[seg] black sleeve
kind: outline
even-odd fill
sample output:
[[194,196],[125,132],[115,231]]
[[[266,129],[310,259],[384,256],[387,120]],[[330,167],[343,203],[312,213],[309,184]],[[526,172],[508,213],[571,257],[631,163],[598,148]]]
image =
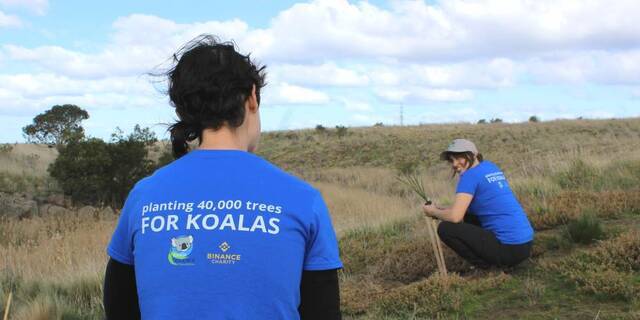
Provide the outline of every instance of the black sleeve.
[[312,271],[303,271],[301,282],[301,303],[298,309],[302,320],[311,320],[315,319],[328,320],[341,320],[340,303],[337,269],[330,270]]
[[120,263],[113,259],[109,259],[105,274],[103,301],[106,317],[107,320],[133,319],[141,319],[139,307],[134,267],[130,265]]

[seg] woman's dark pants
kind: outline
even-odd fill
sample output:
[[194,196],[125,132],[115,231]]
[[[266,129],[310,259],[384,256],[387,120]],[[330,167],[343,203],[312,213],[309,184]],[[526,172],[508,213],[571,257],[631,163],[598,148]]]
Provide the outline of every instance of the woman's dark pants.
[[529,257],[531,250],[532,242],[516,245],[512,245],[502,244],[491,231],[483,229],[475,215],[469,213],[465,214],[464,222],[458,223],[454,223],[445,221],[441,222],[438,228],[438,234],[441,240],[448,246],[467,261],[476,266],[482,268],[487,268],[491,266],[506,267],[515,266]]

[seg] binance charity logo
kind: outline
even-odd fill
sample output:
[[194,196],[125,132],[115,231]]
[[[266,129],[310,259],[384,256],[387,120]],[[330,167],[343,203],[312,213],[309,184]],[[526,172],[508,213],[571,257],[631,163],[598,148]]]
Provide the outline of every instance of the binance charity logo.
[[195,260],[189,257],[193,248],[193,236],[189,235],[190,236],[181,236],[171,239],[171,248],[168,257],[168,261],[173,265],[193,265]]
[[228,252],[231,248],[231,247],[226,241],[221,243],[218,247],[222,253],[207,253],[207,259],[213,264],[230,264],[232,265],[241,262],[241,255]]

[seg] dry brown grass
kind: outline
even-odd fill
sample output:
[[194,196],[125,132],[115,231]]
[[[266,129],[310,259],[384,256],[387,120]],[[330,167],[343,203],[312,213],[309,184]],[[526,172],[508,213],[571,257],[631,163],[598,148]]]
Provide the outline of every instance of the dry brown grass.
[[47,216],[21,220],[13,219],[5,219],[0,222],[0,254],[3,258],[0,265],[3,274],[8,274],[26,281],[42,281],[65,282],[84,277],[94,277],[103,273],[107,258],[105,250],[114,228],[117,219],[116,215],[84,216],[72,212],[67,214]]
[[557,195],[545,201],[547,206],[545,211],[536,213],[536,209],[532,208],[530,203],[525,204],[526,211],[530,212],[529,217],[535,229],[544,229],[567,223],[572,220],[585,213],[593,214],[601,218],[614,218],[623,214],[636,213],[640,212],[640,190],[631,190],[629,191],[604,191],[600,192],[584,191],[562,191]]
[[418,205],[411,206],[411,203],[398,197],[381,195],[354,188],[344,187],[337,185],[318,182],[314,184],[322,193],[325,198],[332,216],[334,226],[338,234],[342,234],[346,231],[359,227],[372,227],[382,225],[398,219],[414,216],[419,209]]
[[48,165],[54,161],[58,154],[57,150],[54,148],[50,148],[46,145],[34,144],[13,144],[9,146],[10,152],[0,152],[0,168],[3,168],[2,171],[10,174],[19,175],[27,175],[41,177],[47,175],[47,171]]

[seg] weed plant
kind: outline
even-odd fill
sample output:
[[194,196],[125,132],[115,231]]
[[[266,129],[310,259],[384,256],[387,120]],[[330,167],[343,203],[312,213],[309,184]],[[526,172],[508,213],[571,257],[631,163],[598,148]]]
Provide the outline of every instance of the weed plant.
[[565,234],[568,239],[574,242],[582,244],[590,244],[598,240],[601,240],[605,238],[605,234],[603,230],[602,223],[596,215],[592,213],[586,213],[567,224]]

